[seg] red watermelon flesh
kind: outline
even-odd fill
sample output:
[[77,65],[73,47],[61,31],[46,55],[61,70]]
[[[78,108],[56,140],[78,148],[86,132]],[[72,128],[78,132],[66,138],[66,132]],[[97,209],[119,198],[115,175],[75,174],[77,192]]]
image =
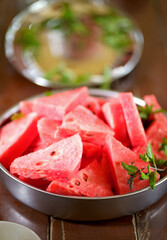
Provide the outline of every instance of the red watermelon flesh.
[[121,162],[121,161],[129,165],[133,164],[132,163],[140,169],[146,167],[148,164],[140,159],[138,155],[128,148],[123,145],[113,137],[109,136],[107,136],[106,140],[106,144],[109,162],[112,175],[114,184],[115,184],[116,193],[119,194],[124,194],[139,190],[148,186],[149,186],[149,184],[148,180],[139,180],[139,177],[136,177],[134,181],[133,189],[131,191],[128,184],[127,183],[130,176],[129,176],[127,171],[122,167]]
[[167,138],[167,128],[162,121],[159,122],[155,120],[149,127],[146,131],[146,135],[149,143],[150,142],[151,144],[153,153],[156,157],[158,159],[166,159],[167,161],[167,155],[165,155],[164,151],[158,151],[158,150],[160,147],[160,143],[162,143],[163,138]]
[[50,96],[42,97],[34,100],[33,103],[33,111],[37,112],[40,118],[41,117],[46,117],[50,119],[61,121],[66,113],[70,112],[73,109],[80,104],[83,105],[87,102],[86,101],[88,94],[88,89],[85,87],[81,87],[83,88],[78,88],[80,89],[66,91],[54,94]]
[[[153,111],[158,110],[162,108],[159,104],[157,99],[155,95],[148,95],[144,96],[144,99],[146,103],[150,106],[153,105],[153,110],[155,110]],[[157,114],[153,114],[152,118],[155,120],[161,121],[164,122],[165,125],[167,125],[167,120],[166,116],[162,113],[155,113]]]
[[125,146],[130,146],[130,142],[128,134],[127,129],[123,112],[121,104],[119,100],[120,99],[112,99],[112,101],[110,102],[105,103],[102,107],[102,110],[105,118],[108,124],[114,132],[115,133],[114,136],[117,140],[121,141]]
[[83,155],[87,157],[92,157],[93,155],[93,157],[98,159],[99,158],[101,157],[102,153],[102,146],[100,145],[87,142],[83,142]]
[[19,119],[10,122],[4,126],[0,129],[0,162],[8,169],[10,165],[13,160],[17,157],[21,156],[26,150],[37,136],[38,134],[36,124],[37,126],[37,114],[35,113],[31,113]]
[[41,141],[40,136],[39,138],[39,134],[32,143],[26,150],[24,153],[24,155],[28,154],[32,152],[39,151],[37,150],[43,149],[49,146],[51,144],[48,144],[48,142]]
[[59,121],[49,119],[45,117],[44,117],[40,119],[39,119],[37,123],[37,127],[41,141],[43,141],[43,142],[48,144],[48,146],[54,142],[55,142],[54,136],[55,132],[57,129],[61,124],[61,122]]
[[47,179],[32,179],[23,177],[19,177],[20,180],[32,186],[39,188],[43,190],[47,190],[46,189],[51,182],[46,180]]
[[30,113],[33,112],[33,102],[29,101],[21,101],[19,104],[19,108],[21,112],[25,114],[25,115]]
[[48,186],[47,191],[59,194],[70,195],[74,195],[90,197],[98,197],[109,196],[113,195],[113,193],[111,189],[111,187],[105,175],[101,169],[101,167],[97,160],[96,159],[93,161],[83,169],[78,172],[75,176],[67,180],[60,183],[58,180],[54,181]]
[[100,158],[100,163],[102,171],[104,172],[107,178],[109,183],[110,183],[112,189],[114,192],[114,185],[111,173],[110,168],[108,157],[106,153],[106,151],[104,151],[101,160]]
[[72,135],[76,133],[79,133],[83,141],[101,145],[104,145],[106,135],[109,134],[113,135],[112,131],[107,124],[106,124],[89,110],[83,106],[82,107],[81,105],[77,107],[72,111],[65,116],[62,124],[56,132],[55,134],[55,138],[62,136]]
[[94,97],[89,96],[87,99],[86,104],[85,106],[93,113],[97,115],[100,113],[101,109],[101,107],[97,99]]
[[66,177],[76,172],[79,168],[81,163],[82,151],[83,146],[82,145],[81,137],[77,134],[73,136],[54,143],[48,147],[44,149],[39,150],[15,159],[11,165],[10,170],[11,174],[16,174],[23,177],[32,179],[45,178],[50,181],[51,181],[57,178]]
[[145,133],[145,132],[140,116],[136,105],[134,102],[132,93],[128,92],[130,93],[121,93],[120,92],[119,97],[122,107],[126,124],[129,137],[132,147],[142,146],[143,145],[147,144],[147,139]]

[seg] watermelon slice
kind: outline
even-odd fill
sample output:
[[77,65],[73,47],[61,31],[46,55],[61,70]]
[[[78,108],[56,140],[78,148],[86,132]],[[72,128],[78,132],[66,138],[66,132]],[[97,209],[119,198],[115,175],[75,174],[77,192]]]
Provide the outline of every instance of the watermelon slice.
[[148,180],[140,180],[136,177],[134,180],[133,190],[130,190],[128,183],[127,183],[130,176],[129,176],[127,171],[122,167],[121,162],[121,161],[129,165],[133,164],[140,169],[145,168],[148,164],[140,159],[138,155],[136,154],[131,150],[123,145],[113,137],[109,136],[107,136],[106,141],[106,145],[108,156],[111,171],[113,179],[113,181],[115,185],[116,193],[119,194],[123,194],[139,190],[148,186],[149,186],[149,184]]
[[9,168],[11,162],[17,157],[18,157],[24,153],[25,151],[37,136],[38,134],[36,124],[37,126],[37,114],[35,113],[31,113],[19,119],[10,122],[4,126],[0,129],[0,162],[7,168]]
[[19,108],[22,113],[24,113],[24,115],[28,114],[32,112],[33,112],[33,102],[29,101],[21,101],[19,104]]
[[136,105],[134,102],[132,93],[128,92],[130,93],[121,93],[120,92],[119,97],[122,107],[126,124],[129,137],[132,147],[140,146],[148,144],[147,143],[147,139],[145,133],[145,132],[140,116]]
[[46,189],[51,182],[46,180],[47,179],[33,179],[21,177],[19,177],[20,180],[28,184],[41,189],[43,190],[47,190]]
[[66,91],[54,94],[50,96],[43,97],[33,100],[33,111],[37,113],[39,117],[46,117],[50,119],[61,121],[66,113],[70,112],[73,109],[77,106],[81,104],[81,105],[86,103],[86,101],[88,94],[88,89],[85,87],[83,87],[78,89]]
[[59,121],[49,119],[45,117],[44,117],[40,119],[39,119],[37,123],[37,127],[41,141],[45,142],[46,145],[46,142],[48,146],[54,142],[55,142],[54,135],[54,134],[57,129],[61,124],[61,122]]
[[[159,104],[157,99],[155,95],[148,95],[144,96],[144,99],[146,103],[150,106],[153,105],[153,110],[155,110],[153,111],[158,110],[162,108]],[[167,119],[166,117],[163,113],[159,112],[161,113],[152,114],[154,115],[150,117],[154,119],[153,120],[161,121],[164,122],[165,125],[167,125]]]
[[56,130],[55,137],[56,139],[65,136],[70,136],[76,133],[79,133],[83,141],[101,145],[104,145],[106,135],[109,134],[113,135],[113,133],[109,126],[106,124],[89,110],[83,106],[81,106],[81,105],[77,107],[72,111],[65,116],[62,124],[57,131]]
[[114,132],[115,133],[114,136],[117,140],[121,141],[125,146],[130,146],[130,142],[128,134],[127,129],[123,112],[121,104],[119,100],[120,99],[114,99],[110,102],[108,102],[103,105],[102,108],[103,113],[106,120],[106,121],[111,128]]
[[149,143],[150,142],[151,144],[153,153],[157,159],[166,159],[167,161],[167,155],[165,155],[164,151],[158,151],[159,147],[160,149],[160,145],[162,142],[163,138],[167,138],[167,126],[163,124],[165,123],[161,121],[160,122],[155,120],[149,127],[146,132],[146,135]]
[[75,176],[65,181],[60,182],[59,180],[54,181],[48,186],[47,191],[54,193],[68,195],[74,195],[90,197],[98,197],[109,196],[113,195],[113,193],[111,189],[111,186],[108,181],[105,175],[101,169],[101,167],[97,160],[96,159],[93,161],[83,169],[78,172]]
[[51,181],[57,178],[66,177],[71,174],[74,174],[79,169],[81,161],[82,153],[82,142],[80,137],[77,133],[76,135],[54,143],[48,147],[15,159],[10,167],[10,172],[26,178],[36,179],[41,178],[47,178],[45,179]]
[[89,96],[87,99],[85,107],[86,106],[90,111],[93,111],[91,112],[97,115],[100,113],[101,109],[101,107],[97,99],[94,97]]
[[102,146],[100,145],[87,142],[83,142],[83,155],[87,157],[91,157],[93,156],[95,158],[100,158],[102,153]]

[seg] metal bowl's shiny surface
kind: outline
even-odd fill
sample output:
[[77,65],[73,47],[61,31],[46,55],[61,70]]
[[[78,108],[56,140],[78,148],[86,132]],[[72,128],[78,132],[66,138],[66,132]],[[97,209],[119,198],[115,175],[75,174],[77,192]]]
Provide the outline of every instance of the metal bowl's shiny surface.
[[[6,56],[10,62],[16,69],[20,73],[29,80],[38,85],[45,87],[50,87],[54,88],[61,87],[76,87],[66,83],[56,82],[47,80],[43,76],[44,74],[41,68],[37,66],[36,62],[31,59],[30,57],[26,57],[26,61],[23,56],[23,51],[14,44],[14,40],[17,32],[20,27],[22,22],[27,15],[31,13],[34,14],[38,14],[42,10],[48,5],[48,1],[45,0],[41,0],[34,3],[26,9],[18,14],[13,20],[7,31],[5,39],[5,52]],[[143,49],[143,44],[144,42],[143,35],[139,28],[132,18],[126,13],[124,14],[131,19],[134,27],[134,29],[131,34],[133,36],[134,42],[133,44],[134,46],[133,52],[129,59],[122,65],[113,67],[110,72],[112,81],[114,81],[125,76],[131,72],[135,67],[139,61],[141,57]],[[85,84],[89,86],[95,86],[103,83],[103,75],[92,75],[89,81]],[[49,1],[50,3],[54,1]],[[82,85],[84,84],[79,84]]]
[[[15,177],[10,174],[1,164],[0,167],[0,179],[4,185],[13,196],[20,201],[29,206],[45,214],[64,219],[82,221],[88,221],[110,219],[122,216],[129,215],[146,208],[152,204],[158,201],[167,191],[167,176],[163,178],[159,181],[156,184],[154,192],[152,191],[150,187],[132,193],[121,195],[117,195],[109,197],[92,198],[84,197],[65,196],[49,193],[31,186],[21,181]],[[99,96],[103,98],[108,97],[116,97],[117,93],[111,91],[91,89],[90,94],[95,96]],[[0,117],[0,125],[2,125],[6,119],[10,117],[12,113],[18,110],[18,106],[13,107]],[[144,105],[144,101],[138,98],[134,98],[136,104],[143,106]]]

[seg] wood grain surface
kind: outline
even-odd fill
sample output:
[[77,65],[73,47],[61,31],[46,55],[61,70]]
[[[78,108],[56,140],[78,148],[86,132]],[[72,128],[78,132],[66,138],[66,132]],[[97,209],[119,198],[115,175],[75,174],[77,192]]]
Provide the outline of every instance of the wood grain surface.
[[[65,221],[44,215],[17,201],[14,197],[10,195],[4,187],[0,183],[0,220],[13,221],[25,225],[37,233],[42,240],[120,240],[163,240],[167,239],[167,194],[160,201],[149,208],[134,215],[108,221],[94,222],[75,222]],[[126,77],[115,84],[114,88],[118,90],[126,89],[128,91],[132,91],[137,97],[142,97],[146,94],[152,93],[156,95],[162,107],[167,109],[167,18],[167,0],[109,0],[110,3],[130,13],[137,23],[142,31],[144,36],[144,47],[142,57],[138,65],[133,72]],[[13,17],[32,1],[14,0],[0,0],[0,115],[11,106],[21,100],[36,94],[46,91],[46,89],[32,83],[20,75],[9,63],[5,57],[4,50],[4,39],[5,33]]]

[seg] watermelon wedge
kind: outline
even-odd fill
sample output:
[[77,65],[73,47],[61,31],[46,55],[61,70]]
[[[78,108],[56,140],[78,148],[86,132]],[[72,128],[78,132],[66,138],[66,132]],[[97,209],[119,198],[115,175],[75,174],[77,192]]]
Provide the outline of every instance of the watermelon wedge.
[[35,179],[42,178],[46,178],[46,180],[51,181],[57,178],[66,177],[70,175],[75,173],[79,169],[81,161],[82,153],[82,147],[83,149],[82,142],[80,137],[77,133],[76,135],[54,143],[48,147],[44,149],[39,150],[15,159],[11,165],[10,170],[11,174],[15,174],[27,178]]
[[130,176],[128,174],[126,170],[122,167],[121,162],[121,161],[129,165],[133,164],[140,169],[145,168],[148,164],[140,159],[138,155],[128,148],[123,145],[113,137],[109,136],[107,136],[106,141],[106,145],[108,156],[111,171],[117,195],[118,194],[123,194],[139,190],[148,186],[149,186],[149,184],[148,180],[140,180],[136,177],[134,180],[133,188],[131,191],[127,182]]
[[66,91],[54,94],[50,96],[43,97],[33,100],[33,111],[37,113],[39,117],[46,117],[50,119],[61,121],[66,113],[70,112],[72,110],[77,106],[81,104],[82,105],[84,105],[86,101],[88,94],[88,89],[85,87],[83,87],[78,89]]
[[59,180],[54,181],[48,186],[47,191],[54,193],[66,195],[74,195],[90,197],[98,197],[109,196],[113,195],[113,193],[111,189],[111,187],[105,175],[101,169],[101,167],[97,160],[96,159],[93,161],[83,169],[78,172],[75,176],[65,181],[60,182]]
[[132,93],[128,92],[130,93],[121,93],[120,92],[119,97],[122,107],[126,124],[129,137],[132,147],[135,147],[145,145],[147,144],[147,139],[145,133],[145,132],[140,116],[136,105],[134,102]]
[[108,124],[114,132],[114,137],[121,142],[126,146],[130,146],[130,142],[128,134],[127,129],[123,112],[121,104],[119,100],[120,99],[112,99],[112,101],[110,102],[105,103],[102,107],[102,110],[107,123],[109,123]]
[[65,116],[62,124],[56,132],[55,135],[55,139],[60,138],[65,136],[70,136],[76,133],[79,133],[83,141],[101,145],[104,145],[106,135],[109,134],[113,135],[113,133],[109,126],[106,124],[89,110],[83,106],[81,106],[81,105],[77,107],[72,111]]
[[31,113],[19,119],[10,122],[4,126],[0,129],[0,162],[8,169],[10,165],[13,160],[23,154],[37,136],[38,134],[36,124],[37,126],[37,114],[35,113]]
[[162,142],[163,138],[167,138],[167,126],[163,124],[165,123],[163,121],[159,121],[161,122],[155,120],[149,127],[146,131],[146,135],[149,143],[150,142],[151,144],[153,153],[156,157],[158,159],[163,159],[167,160],[167,155],[165,155],[164,151],[158,151],[159,147],[160,149],[160,145]]
[[[162,109],[162,108],[159,104],[157,99],[155,95],[148,95],[144,96],[144,99],[146,103],[150,106],[153,105],[153,108],[154,112],[156,110]],[[167,119],[166,117],[163,113],[159,112],[161,113],[152,114],[154,115],[150,117],[154,119],[152,120],[162,121],[167,127]]]
[[57,129],[61,124],[61,122],[59,121],[49,119],[45,117],[44,117],[40,119],[39,119],[37,123],[37,127],[40,138],[42,142],[46,142],[44,143],[49,146],[51,144],[54,142],[55,142],[54,136],[55,132]]
[[30,113],[33,112],[33,102],[29,101],[21,101],[19,104],[19,108],[21,112],[25,114],[25,115]]

